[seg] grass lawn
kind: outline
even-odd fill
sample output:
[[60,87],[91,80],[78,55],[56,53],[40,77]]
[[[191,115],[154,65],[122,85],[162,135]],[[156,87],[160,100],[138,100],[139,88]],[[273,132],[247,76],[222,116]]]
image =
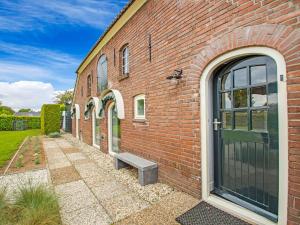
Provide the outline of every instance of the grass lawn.
[[41,133],[39,129],[33,129],[35,130],[15,131],[0,131],[0,168],[4,166],[5,162],[11,158],[17,150],[19,146],[22,142],[27,136],[36,136],[41,134],[39,133]]

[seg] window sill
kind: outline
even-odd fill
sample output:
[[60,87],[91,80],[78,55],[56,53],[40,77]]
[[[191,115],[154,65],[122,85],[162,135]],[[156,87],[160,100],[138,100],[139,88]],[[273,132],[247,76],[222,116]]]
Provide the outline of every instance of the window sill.
[[147,120],[145,119],[133,119],[133,122],[136,123],[146,124],[147,122]]
[[126,75],[120,75],[119,77],[119,81],[121,81],[125,79],[129,78],[129,74],[124,74]]

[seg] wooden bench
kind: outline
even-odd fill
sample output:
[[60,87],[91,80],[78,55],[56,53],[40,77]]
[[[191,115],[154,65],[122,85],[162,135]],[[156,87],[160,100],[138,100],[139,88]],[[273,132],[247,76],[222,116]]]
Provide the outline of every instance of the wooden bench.
[[158,172],[158,168],[157,163],[150,161],[130,153],[126,152],[123,153],[115,154],[114,159],[114,163],[115,169],[120,170],[118,169],[124,168],[129,166],[129,165],[138,169],[138,178],[140,185],[144,186],[148,184],[152,184],[157,182]]

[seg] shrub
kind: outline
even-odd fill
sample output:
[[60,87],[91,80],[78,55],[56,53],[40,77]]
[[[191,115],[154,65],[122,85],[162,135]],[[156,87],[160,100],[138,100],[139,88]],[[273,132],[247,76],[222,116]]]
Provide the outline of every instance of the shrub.
[[61,136],[62,135],[58,132],[54,132],[47,135],[51,138],[57,138]]
[[0,224],[8,225],[13,217],[13,215],[10,215],[10,210],[11,210],[8,203],[6,196],[6,190],[5,188],[1,188],[0,191]]
[[60,129],[61,119],[60,105],[58,104],[45,104],[42,106],[41,115],[41,127],[42,133],[48,135],[49,133],[58,132],[59,132]]
[[21,213],[20,214],[18,219],[22,225],[56,225],[61,224],[58,201],[54,193],[46,188],[46,187],[41,185],[37,186],[30,185],[25,187],[21,187],[18,192],[15,199],[15,207],[19,209]]
[[0,115],[0,131],[10,131],[14,130],[14,122],[17,121],[24,121],[25,124],[27,129],[40,129],[41,125],[41,118],[39,117],[20,116],[7,115]]
[[61,221],[59,211],[59,207],[57,199],[54,192],[41,185],[37,186],[33,186],[30,181],[29,185],[21,186],[14,196],[14,201],[7,201],[5,195],[5,190],[0,190],[0,224],[7,225],[60,225]]

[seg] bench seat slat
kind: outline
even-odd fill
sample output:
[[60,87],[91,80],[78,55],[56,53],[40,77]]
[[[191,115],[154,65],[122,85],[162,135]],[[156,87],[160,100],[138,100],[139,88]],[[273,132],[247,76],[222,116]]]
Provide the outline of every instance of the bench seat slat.
[[147,160],[133,154],[126,152],[122,153],[120,153],[115,155],[116,158],[125,162],[128,164],[132,165],[132,166],[142,170],[146,170],[150,169],[155,168],[157,167],[157,163]]

